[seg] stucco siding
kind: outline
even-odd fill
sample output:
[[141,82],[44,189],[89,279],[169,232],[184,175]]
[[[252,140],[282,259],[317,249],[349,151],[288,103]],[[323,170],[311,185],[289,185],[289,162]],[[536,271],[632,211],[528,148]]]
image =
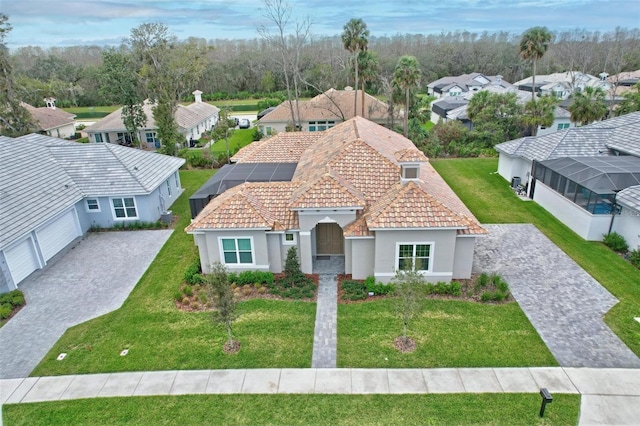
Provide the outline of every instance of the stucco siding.
[[616,215],[613,222],[612,230],[623,236],[627,242],[630,250],[636,249],[640,249],[640,215],[636,212],[628,208],[624,207],[620,210],[620,215]]
[[430,256],[430,269],[424,275],[428,282],[447,281],[452,279],[456,239],[456,230],[426,230],[422,231],[410,230],[391,231],[381,230],[376,230],[375,249],[375,267],[374,274],[379,281],[388,282],[395,274],[397,266],[397,249],[399,243],[428,243],[432,245]]
[[356,218],[356,213],[354,209],[353,211],[331,211],[309,214],[302,212],[299,215],[299,222],[300,230],[305,231],[309,231],[315,227],[319,222],[332,221],[338,224],[342,228],[354,221]]
[[520,177],[523,184],[527,184],[531,171],[532,163],[527,160],[520,157],[513,157],[504,153],[499,153],[498,173],[508,181],[511,182],[512,177]]
[[283,258],[283,252],[287,250],[289,246],[283,246],[282,241],[282,234],[274,234],[266,233],[268,255],[269,259],[270,271],[274,273],[278,273],[282,272],[284,263]]
[[210,270],[209,266],[216,262],[222,262],[223,259],[220,251],[220,238],[252,238],[252,257],[253,263],[249,264],[225,264],[228,270],[234,271],[255,270],[270,270],[269,253],[267,239],[267,234],[261,230],[229,230],[227,231],[209,231],[195,235],[195,240],[199,250],[202,269],[206,273]]
[[353,279],[365,279],[369,276],[374,275],[374,264],[376,245],[375,239],[353,239],[348,240],[351,244],[351,251],[350,255],[351,259],[351,271]]
[[473,257],[476,237],[458,236],[456,239],[454,255],[453,274],[452,278],[457,279],[467,279],[471,277],[473,261]]
[[611,215],[595,215],[588,212],[567,199],[538,180],[535,189],[534,200],[564,224],[585,240],[598,241],[602,240],[603,234],[607,233],[611,219]]

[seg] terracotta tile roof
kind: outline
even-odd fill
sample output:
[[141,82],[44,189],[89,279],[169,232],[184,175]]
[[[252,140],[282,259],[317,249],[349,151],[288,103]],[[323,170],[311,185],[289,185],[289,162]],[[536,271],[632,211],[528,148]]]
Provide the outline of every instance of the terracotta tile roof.
[[416,148],[408,148],[395,152],[396,161],[401,162],[425,162],[429,160],[424,153]]
[[240,149],[231,159],[233,162],[242,163],[298,162],[303,152],[318,140],[324,134],[321,132],[291,132],[289,133],[280,133],[264,140],[254,142]]
[[37,108],[23,102],[20,105],[27,109],[40,128],[45,131],[61,127],[73,123],[76,116],[63,110],[58,108],[40,107]]
[[293,209],[336,208],[354,207],[365,208],[364,194],[356,189],[347,181],[338,176],[327,173],[320,178],[302,185],[292,194],[292,201],[288,206]]
[[289,209],[287,205],[293,191],[299,184],[287,182],[279,182],[275,183],[246,183],[233,187],[211,201],[184,231],[191,232],[204,229],[228,229],[251,228],[263,228],[275,230],[298,229],[297,214]]
[[[354,117],[354,96],[357,91],[358,101],[358,113],[362,114],[362,91],[346,90],[336,90],[332,88],[325,92],[307,101],[302,101],[298,103],[300,114],[300,120],[304,122],[322,120],[344,121]],[[387,104],[370,95],[365,92],[365,111],[364,115],[368,119],[376,121],[385,121],[388,117],[388,108]],[[291,121],[291,112],[289,104],[285,101],[279,105],[272,111],[259,120],[260,124],[278,123]]]
[[[473,235],[486,233],[473,215],[429,163],[427,158],[405,137],[360,117],[356,117],[324,132],[301,154],[291,183],[274,183],[244,184],[224,193],[209,204],[187,230],[203,228],[264,227],[271,229],[298,229],[297,214],[293,209],[345,207],[361,208],[356,220],[344,228],[344,236],[356,237],[373,235],[371,228],[459,228],[460,233]],[[420,162],[420,180],[400,183],[400,161]],[[269,147],[269,140],[238,154],[242,161]],[[289,133],[282,139],[273,139],[272,145],[298,134]],[[252,219],[246,216],[250,212],[258,217]]]
[[366,222],[369,229],[384,228],[470,228],[472,224],[470,219],[454,212],[431,195],[427,193],[421,183],[411,181],[406,183],[399,183],[392,188],[371,207],[365,217]]

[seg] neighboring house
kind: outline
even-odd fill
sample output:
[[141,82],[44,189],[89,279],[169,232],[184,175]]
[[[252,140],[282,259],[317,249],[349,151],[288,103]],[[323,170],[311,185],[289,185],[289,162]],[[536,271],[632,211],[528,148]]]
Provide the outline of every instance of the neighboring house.
[[[577,71],[569,71],[565,72],[544,75],[535,75],[535,92],[541,96],[550,95],[562,100],[567,100],[574,91],[579,91],[583,90],[587,87],[601,87],[607,94],[611,88],[611,84],[606,79],[597,77]],[[531,92],[532,90],[533,79],[531,76],[514,83],[514,85],[520,90]]]
[[111,144],[81,144],[41,135],[31,134],[17,138],[0,137],[0,174],[2,201],[0,212],[0,291],[4,292],[13,289],[32,272],[45,266],[51,258],[92,227],[109,227],[134,221],[156,222],[182,192],[178,170],[185,160]]
[[522,138],[495,145],[499,154],[498,173],[513,184],[520,182],[528,187],[528,195],[551,212],[579,235],[588,240],[599,240],[609,231],[609,227],[622,234],[629,235],[629,221],[617,219],[619,201],[616,195],[629,187],[640,184],[640,111],[581,127],[540,136]]
[[[340,123],[354,117],[354,96],[357,96],[357,109],[358,115],[362,115],[362,91],[356,91],[348,87],[343,90],[336,90],[332,88],[321,94],[307,101],[299,101],[297,106],[293,103],[294,113],[299,112],[300,131],[313,132],[321,131],[331,128]],[[259,130],[264,134],[282,133],[291,129],[292,122],[289,102],[285,101],[269,112],[258,121]],[[391,125],[391,118],[389,112],[389,106],[385,103],[370,95],[365,93],[364,100],[364,117],[371,121],[387,126]],[[394,118],[399,120],[399,115]]]
[[69,138],[75,135],[75,115],[58,108],[55,105],[55,99],[51,98],[44,99],[46,106],[37,108],[23,102],[21,104],[29,112],[37,126],[36,132],[59,138]]
[[490,87],[507,89],[513,86],[511,84],[503,80],[501,75],[493,76],[486,76],[480,73],[471,73],[458,76],[446,76],[432,82],[427,85],[427,90],[429,95],[436,99],[431,104],[431,121],[436,123],[441,119],[446,121],[448,112],[467,103],[471,96],[476,92]]
[[407,138],[361,117],[356,117],[323,132],[315,142],[297,156],[299,146],[295,138],[267,140],[253,152],[269,151],[271,144],[283,154],[267,158],[259,155],[261,163],[250,163],[252,153],[247,150],[238,159],[237,165],[262,165],[269,160],[273,163],[297,162],[295,170],[289,182],[244,182],[231,187],[211,200],[186,229],[194,238],[199,250],[202,268],[206,272],[214,262],[220,262],[232,270],[267,270],[277,273],[282,271],[287,252],[290,247],[297,247],[303,273],[311,273],[316,259],[322,256],[336,256],[344,261],[344,272],[359,280],[374,275],[378,281],[388,282],[399,269],[411,267],[419,271],[430,281],[448,281],[453,278],[470,278],[476,237],[486,233],[472,214],[431,166],[427,158]]
[[619,209],[619,214],[614,217],[613,228],[624,237],[629,245],[630,250],[635,249],[640,250],[640,185],[636,185],[627,188],[616,194],[616,202]]
[[[175,118],[179,131],[184,137],[184,143],[186,147],[190,139],[198,140],[206,130],[210,130],[218,123],[220,109],[201,100],[202,91],[197,90],[193,92],[195,98],[195,102],[186,106],[178,105],[175,114]],[[85,129],[90,141],[98,143],[104,142],[125,145],[131,145],[131,138],[127,131],[122,118],[122,107]],[[138,131],[138,138],[141,142],[142,147],[148,149],[155,149],[161,146],[157,133],[157,126],[153,117],[153,104],[146,100],[143,107],[147,120],[145,126]]]
[[[467,114],[468,105],[472,97],[477,93],[481,91],[488,91],[501,94],[510,93],[515,93],[519,103],[523,104],[531,99],[531,92],[526,92],[521,90],[517,90],[514,86],[505,87],[504,85],[489,85],[476,91],[467,92],[461,96],[442,98],[432,103],[432,122],[435,118],[434,124],[439,121],[446,122],[450,120],[457,120],[470,130],[473,129],[473,124]],[[576,126],[570,120],[570,112],[563,108],[557,105],[554,112],[554,121],[552,125],[548,127],[538,126],[537,135],[542,135]]]

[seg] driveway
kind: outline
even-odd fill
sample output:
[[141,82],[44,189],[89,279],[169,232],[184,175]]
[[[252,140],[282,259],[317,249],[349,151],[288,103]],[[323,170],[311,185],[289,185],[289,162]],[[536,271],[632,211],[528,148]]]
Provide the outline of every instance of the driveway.
[[490,235],[477,239],[474,261],[474,272],[497,272],[506,279],[515,298],[539,334],[562,367],[640,368],[640,360],[610,329],[603,321],[603,316],[619,301],[534,226],[527,224],[485,225]]
[[173,231],[168,230],[91,233],[45,268],[34,273],[21,284],[20,288],[25,294],[27,305],[0,330],[0,379],[27,377],[68,328],[117,309],[121,306]]

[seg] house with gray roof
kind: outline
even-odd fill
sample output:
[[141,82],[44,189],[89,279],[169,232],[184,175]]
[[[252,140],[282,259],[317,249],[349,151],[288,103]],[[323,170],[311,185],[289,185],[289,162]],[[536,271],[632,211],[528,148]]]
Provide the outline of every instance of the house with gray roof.
[[137,222],[156,222],[182,192],[178,170],[185,160],[111,144],[83,144],[36,134],[31,134],[17,138],[0,137],[0,161],[3,166],[0,171],[0,292],[12,290],[31,273],[47,265],[53,257],[92,227],[109,228],[119,224]]
[[536,137],[525,137],[499,144],[495,147],[499,154],[498,173],[514,185],[521,183],[527,187],[528,196],[539,203],[579,235],[588,240],[600,240],[610,229],[624,235],[633,248],[640,244],[640,230],[635,219],[620,219],[622,212],[630,216],[637,215],[633,198],[625,198],[626,189],[640,184],[640,112],[635,112],[578,128],[574,128]]
[[[178,105],[175,114],[175,118],[179,131],[184,137],[184,146],[192,139],[196,140],[201,138],[205,131],[210,130],[217,124],[219,117],[219,108],[206,102],[202,102],[202,92],[198,90],[192,92],[196,101],[188,105]],[[113,143],[127,146],[131,144],[132,139],[126,129],[122,115],[122,107],[85,129],[91,143]],[[153,114],[154,103],[146,100],[143,105],[143,110],[147,118],[145,126],[138,130],[137,136],[142,148],[153,150],[161,147],[161,143],[157,134],[157,127]]]

